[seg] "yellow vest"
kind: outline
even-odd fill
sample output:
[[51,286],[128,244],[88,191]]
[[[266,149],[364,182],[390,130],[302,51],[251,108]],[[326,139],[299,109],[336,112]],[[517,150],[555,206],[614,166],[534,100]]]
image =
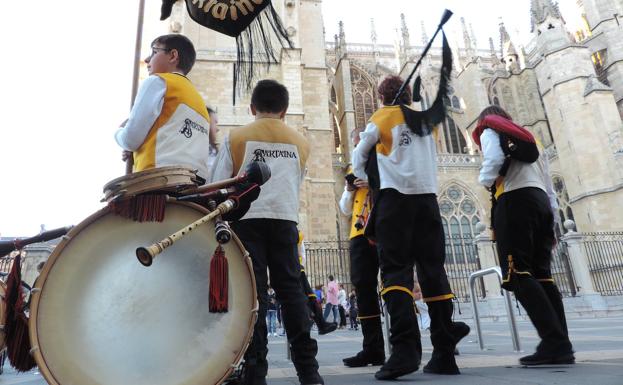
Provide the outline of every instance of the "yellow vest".
[[[166,82],[166,91],[164,97],[164,101],[160,115],[154,123],[142,145],[134,153],[134,171],[139,171],[166,165],[159,163],[160,154],[165,154],[177,150],[170,148],[176,145],[159,142],[177,135],[184,122],[189,117],[193,117],[187,129],[192,131],[190,137],[193,141],[201,141],[194,146],[196,150],[202,146],[204,141],[209,141],[209,116],[203,99],[189,80],[180,74],[170,73],[161,73],[156,75],[160,77]],[[190,157],[201,158],[200,154],[196,153],[187,154],[182,153],[171,155],[165,158],[167,163],[189,164],[194,167],[194,159],[183,159]],[[205,147],[205,158],[207,163],[209,147]],[[205,167],[196,167],[207,169],[207,165]]]

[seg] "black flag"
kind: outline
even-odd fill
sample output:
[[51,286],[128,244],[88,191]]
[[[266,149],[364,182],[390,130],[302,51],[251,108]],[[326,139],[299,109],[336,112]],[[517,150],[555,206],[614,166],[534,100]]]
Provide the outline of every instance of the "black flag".
[[[279,16],[273,7],[271,0],[185,0],[187,10],[191,18],[201,25],[218,32],[236,38],[237,52],[237,60],[234,70],[234,88],[243,85],[249,88],[257,71],[253,64],[259,57],[264,64],[277,63],[276,51],[272,44],[272,36],[276,37],[281,47],[294,47],[287,33]],[[162,0],[161,19],[164,20],[170,16],[175,0]]]

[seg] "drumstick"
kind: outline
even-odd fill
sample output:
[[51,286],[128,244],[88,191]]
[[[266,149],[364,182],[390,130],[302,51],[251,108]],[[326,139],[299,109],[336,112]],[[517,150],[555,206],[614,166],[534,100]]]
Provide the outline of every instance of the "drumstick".
[[140,247],[136,249],[136,255],[140,263],[145,266],[149,266],[153,263],[153,258],[164,251],[167,248],[185,236],[197,227],[210,221],[217,217],[230,211],[237,206],[237,202],[233,199],[228,199],[217,206],[215,210],[180,230],[172,234],[158,242],[146,247]]

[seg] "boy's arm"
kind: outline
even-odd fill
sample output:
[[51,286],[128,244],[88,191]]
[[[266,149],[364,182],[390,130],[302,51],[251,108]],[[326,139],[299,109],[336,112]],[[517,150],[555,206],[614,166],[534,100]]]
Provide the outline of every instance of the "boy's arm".
[[213,165],[210,174],[209,182],[212,183],[233,177],[233,162],[231,154],[230,143],[229,136],[226,136],[224,140],[220,150],[217,155]]
[[360,141],[353,151],[353,172],[356,177],[367,181],[367,176],[365,172],[365,168],[368,158],[369,152],[372,148],[379,140],[380,135],[377,126],[370,122],[367,126],[364,132],[360,133]]
[[492,129],[485,129],[480,136],[483,156],[483,160],[478,179],[480,184],[484,185],[486,187],[491,187],[499,175],[499,172],[504,162],[505,158],[502,148],[500,146],[500,142],[499,135]]
[[158,76],[152,75],[143,81],[137,95],[129,117],[125,124],[115,133],[115,138],[118,144],[124,149],[130,151],[135,151],[142,145],[144,141],[156,120],[160,116],[166,91],[166,84],[164,80]]
[[345,189],[340,199],[339,204],[340,211],[345,215],[351,215],[352,213],[353,205],[354,191],[348,191],[345,187]]

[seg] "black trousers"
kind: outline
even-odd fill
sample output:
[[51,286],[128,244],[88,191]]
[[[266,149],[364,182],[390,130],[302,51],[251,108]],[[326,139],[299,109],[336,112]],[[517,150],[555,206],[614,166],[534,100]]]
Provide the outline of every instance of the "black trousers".
[[378,283],[379,261],[376,246],[370,244],[367,238],[362,234],[351,239],[349,244],[350,258],[350,273],[351,281],[354,286],[357,293],[357,299],[358,313],[359,317],[368,317],[380,315],[380,310],[378,294]]
[[248,219],[232,223],[232,227],[251,256],[256,283],[259,305],[258,319],[255,326],[252,340],[245,354],[246,364],[255,366],[255,377],[264,378],[267,373],[268,364],[266,358],[268,350],[266,317],[267,309],[268,270],[270,274],[271,285],[275,291],[277,299],[281,306],[283,322],[292,351],[292,359],[299,377],[318,372],[318,364],[315,357],[317,353],[317,343],[310,335],[311,321],[306,297],[301,284],[301,271],[297,252],[298,230],[295,222],[275,219]]
[[[497,203],[494,214],[494,228],[499,261],[504,277],[503,287],[508,290],[512,290],[511,280],[514,275],[529,275],[538,280],[548,281],[552,279],[551,270],[551,254],[555,239],[553,227],[554,220],[547,195],[543,190],[529,187],[507,192],[501,195]],[[512,264],[514,274],[509,275],[510,264]]]
[[555,238],[553,227],[553,215],[547,195],[543,190],[529,187],[503,193],[497,203],[494,214],[494,227],[500,266],[504,276],[503,288],[514,292],[516,297],[526,310],[541,339],[536,352],[548,355],[568,354],[572,352],[572,346],[568,336],[564,307],[560,294],[552,279],[551,270],[551,253]]
[[375,224],[379,254],[381,273],[384,288],[400,287],[413,291],[414,281],[413,269],[415,264],[417,269],[416,273],[421,287],[424,301],[429,302],[449,299],[453,297],[444,266],[445,260],[445,238],[438,205],[435,194],[405,195],[393,189],[383,189],[380,194],[376,208],[376,220]]

